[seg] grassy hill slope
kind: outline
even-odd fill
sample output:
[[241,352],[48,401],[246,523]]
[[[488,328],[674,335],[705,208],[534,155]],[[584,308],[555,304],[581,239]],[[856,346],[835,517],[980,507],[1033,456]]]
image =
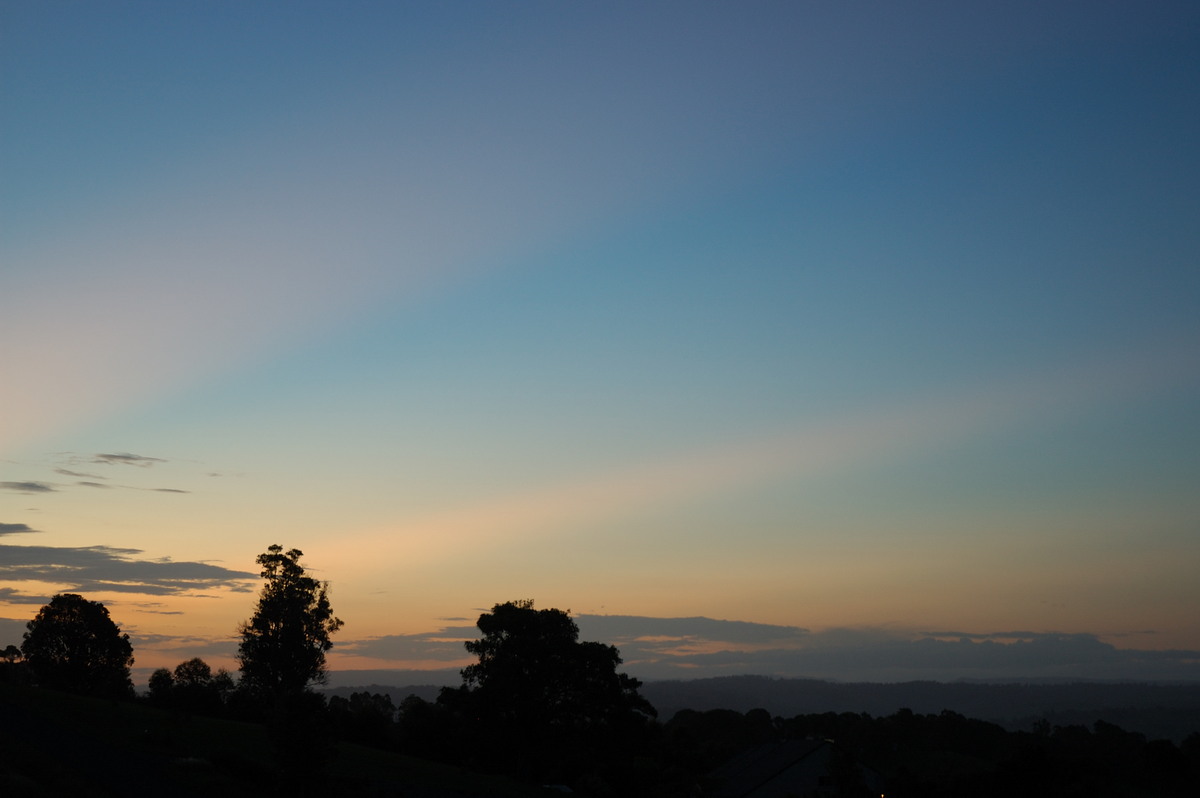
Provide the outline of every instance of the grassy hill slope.
[[[277,794],[277,779],[269,742],[262,725],[174,713],[137,703],[88,698],[0,682],[0,795],[53,796],[76,798],[122,796],[235,797]],[[404,795],[419,798],[466,798],[485,795],[524,798],[546,795],[544,791],[510,781],[483,776],[380,750],[340,743],[323,784],[310,779],[314,794],[334,796]]]

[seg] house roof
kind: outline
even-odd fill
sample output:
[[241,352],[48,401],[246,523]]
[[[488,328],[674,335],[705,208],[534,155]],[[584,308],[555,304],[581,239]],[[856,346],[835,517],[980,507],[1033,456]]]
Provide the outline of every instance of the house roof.
[[717,768],[710,774],[719,786],[713,794],[718,798],[734,798],[748,794],[773,780],[798,763],[831,744],[825,740],[790,739],[759,745],[744,752]]

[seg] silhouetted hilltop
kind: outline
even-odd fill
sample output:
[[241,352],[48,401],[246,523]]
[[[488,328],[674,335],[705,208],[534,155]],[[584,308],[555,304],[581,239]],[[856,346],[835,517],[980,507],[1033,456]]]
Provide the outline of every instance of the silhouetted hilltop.
[[364,685],[388,685],[395,686],[418,685],[457,686],[462,681],[459,669],[415,670],[385,669],[337,670],[328,672],[328,689],[351,687],[361,690]]
[[[969,717],[996,722],[1011,730],[1030,729],[1039,719],[1060,726],[1077,724],[1087,726],[1101,719],[1150,737],[1178,741],[1200,730],[1200,683],[1168,684],[1033,681],[1006,683],[953,682],[849,683],[746,675],[688,680],[648,681],[640,691],[658,710],[660,720],[667,720],[680,710],[728,709],[743,712],[759,708],[779,717],[828,712],[851,712],[882,716],[904,708],[926,715],[948,709]],[[432,702],[442,686],[459,684],[458,671],[347,671],[331,674],[330,694],[348,696],[358,690],[389,695],[396,705],[410,694]],[[396,676],[417,677],[410,683],[401,682]]]
[[408,696],[413,695],[426,701],[431,702],[435,701],[444,685],[428,684],[406,685],[400,686],[390,685],[370,684],[363,685],[332,687],[326,687],[321,690],[326,696],[339,696],[343,698],[348,698],[357,693],[365,692],[371,694],[378,694],[386,696],[397,706]]
[[832,712],[864,712],[875,716],[888,715],[904,707],[926,715],[948,709],[969,717],[993,721],[1011,729],[1028,728],[1041,718],[1055,725],[1090,724],[1101,719],[1154,738],[1179,740],[1200,729],[1200,684],[1075,683],[947,683],[926,681],[899,683],[842,683],[817,680],[783,679],[755,676],[740,676],[646,683],[642,691],[666,719],[679,710],[731,709],[742,712],[761,707],[776,716]]
[[385,695],[397,706],[408,696],[413,695],[430,702],[435,701],[442,687],[461,685],[461,676],[458,669],[427,670],[382,670],[347,670],[330,672],[327,685],[320,690],[327,695],[348,698],[355,693],[362,692]]

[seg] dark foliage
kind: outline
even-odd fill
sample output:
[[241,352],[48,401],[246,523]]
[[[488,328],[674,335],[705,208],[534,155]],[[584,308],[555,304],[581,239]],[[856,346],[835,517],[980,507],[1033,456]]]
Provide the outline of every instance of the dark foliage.
[[461,728],[461,738],[477,765],[531,779],[546,781],[571,781],[588,772],[603,770],[620,756],[627,756],[644,743],[655,709],[638,694],[639,681],[616,671],[621,659],[615,646],[578,641],[578,628],[566,612],[556,609],[536,610],[531,600],[498,604],[478,619],[481,639],[466,643],[467,650],[480,660],[462,671],[463,686],[444,689],[437,703],[453,713]]
[[272,545],[257,558],[264,584],[252,618],[242,625],[238,657],[242,678],[232,701],[236,715],[244,717],[264,717],[276,752],[281,790],[290,795],[315,794],[319,789],[325,769],[333,752],[335,735],[324,697],[311,691],[310,686],[326,682],[325,654],[332,648],[331,637],[344,623],[333,615],[326,584],[308,575],[299,560],[303,553],[296,548],[284,552],[281,545]]
[[[654,796],[658,798],[741,795],[741,785],[721,776],[720,766],[746,753],[778,747],[786,741],[827,741],[831,744],[821,777],[821,795],[844,797],[885,794],[891,798],[949,798],[953,796],[1094,796],[1118,798],[1182,798],[1200,793],[1200,733],[1192,734],[1179,747],[1168,740],[1150,740],[1100,720],[1088,727],[1040,725],[1032,731],[1008,731],[999,725],[948,711],[921,715],[905,709],[883,717],[851,712],[798,715],[785,720],[760,709],[744,713],[729,710],[681,711],[664,724],[654,724],[632,744],[581,760],[566,758],[577,767],[571,772],[545,770],[540,778],[568,783],[577,794],[589,796]],[[540,755],[566,756],[557,742],[512,728],[512,740],[479,735],[483,720],[466,719],[450,700],[434,704],[412,696],[401,703],[397,727],[401,749],[412,755],[498,768],[505,763],[488,758],[502,752],[520,765],[541,764]],[[882,784],[884,788],[870,792],[868,786]]]
[[155,705],[184,712],[218,716],[224,715],[227,704],[236,687],[231,674],[223,668],[214,674],[208,664],[199,658],[193,658],[177,665],[173,672],[166,668],[158,668],[151,676],[148,683],[148,700]]
[[174,685],[174,678],[170,668],[157,668],[151,675],[148,681],[148,699],[151,703],[161,706],[170,706]]
[[328,710],[334,728],[339,738],[348,741],[380,748],[391,748],[395,741],[396,731],[396,710],[389,696],[364,691],[352,693],[349,698],[334,695],[328,699]]
[[304,554],[296,548],[284,553],[281,546],[273,545],[255,561],[262,566],[261,577],[266,580],[252,618],[241,626],[238,656],[243,683],[250,689],[259,691],[270,697],[295,694],[306,690],[310,685],[324,683],[326,676],[325,655],[332,647],[331,637],[344,623],[333,615],[328,595],[328,585],[308,576],[298,559]]
[[1200,716],[1200,683],[1162,684],[1128,683],[942,683],[938,682],[858,683],[751,676],[729,676],[680,681],[649,682],[640,692],[667,718],[680,710],[730,709],[745,712],[757,707],[767,707],[773,714],[786,717],[831,711],[867,712],[880,717],[892,713],[904,706],[918,713],[938,713],[949,707],[966,716],[994,720],[1009,729],[1028,729],[1041,718],[1056,726],[1091,725],[1098,717],[1153,738],[1167,738],[1179,742],[1196,729],[1196,718]]
[[38,685],[76,693],[115,697],[133,697],[130,668],[134,660],[129,639],[111,619],[107,608],[101,603],[87,600],[76,594],[58,594],[40,610],[35,618],[28,623],[21,652]]
[[664,728],[665,742],[673,753],[676,763],[696,773],[701,773],[716,763],[723,762],[739,752],[756,745],[779,739],[781,735],[773,719],[765,710],[757,709],[745,714],[731,710],[712,710],[705,712],[683,710],[675,714]]
[[350,744],[340,744],[325,774],[315,770],[310,763],[299,761],[291,772],[282,772],[263,724],[165,711],[144,702],[117,702],[0,681],[0,796],[31,798],[243,798],[315,795],[343,798],[450,798],[533,798],[546,795],[540,790]]
[[1169,740],[1150,740],[1100,720],[1090,729],[1083,726],[1052,727],[1044,723],[1031,732],[1011,732],[998,725],[948,711],[925,715],[903,710],[881,719],[854,713],[797,716],[780,724],[785,735],[836,739],[839,748],[858,763],[872,767],[887,776],[889,796],[916,798],[960,795],[987,796],[1139,796],[1157,798],[1193,795],[1200,780],[1199,764]]
[[308,690],[277,697],[267,722],[267,732],[275,750],[279,771],[280,793],[288,796],[321,794],[326,768],[334,752],[336,737],[332,721],[323,696]]
[[410,695],[401,702],[397,712],[397,724],[396,737],[399,750],[406,754],[421,758],[452,762],[463,762],[466,758],[456,738],[460,731],[461,724],[457,715],[443,704],[427,701],[416,695]]
[[29,673],[27,663],[23,662],[20,647],[9,644],[0,655],[0,682],[25,684],[31,682],[31,677]]

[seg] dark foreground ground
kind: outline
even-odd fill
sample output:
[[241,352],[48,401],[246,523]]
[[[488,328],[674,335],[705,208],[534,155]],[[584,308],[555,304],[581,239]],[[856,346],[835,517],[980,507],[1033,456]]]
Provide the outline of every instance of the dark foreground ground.
[[488,777],[380,750],[343,743],[337,745],[325,779],[314,773],[297,773],[295,780],[280,778],[264,728],[258,724],[169,712],[134,702],[88,698],[0,682],[0,796],[83,798],[137,798],[289,795],[358,796],[403,796],[407,798],[472,798],[483,795],[504,798],[535,798],[552,793],[500,778]]
[[[1083,724],[1053,722],[1043,717],[1026,730],[1015,731],[948,710],[923,712],[906,709],[873,715],[863,710],[777,715],[760,708],[744,711],[697,707],[661,719],[639,749],[627,755],[620,781],[575,783],[577,794],[593,798],[681,798],[756,795],[751,784],[721,771],[723,764],[788,741],[823,741],[835,745],[824,780],[834,785],[829,797],[862,798],[866,782],[885,784],[888,798],[1087,796],[1091,798],[1192,798],[1200,794],[1200,733],[1192,732],[1180,743],[1127,730],[1096,716]],[[86,698],[0,681],[0,796],[67,796],[71,798],[165,796],[350,796],[422,798],[543,798],[560,793],[442,763],[465,760],[462,739],[454,732],[424,735],[429,760],[395,753],[417,751],[402,721],[383,731],[375,747],[338,742],[325,773],[307,763],[281,771],[263,725],[162,709],[140,702]],[[1178,699],[1182,693],[1153,694]]]

